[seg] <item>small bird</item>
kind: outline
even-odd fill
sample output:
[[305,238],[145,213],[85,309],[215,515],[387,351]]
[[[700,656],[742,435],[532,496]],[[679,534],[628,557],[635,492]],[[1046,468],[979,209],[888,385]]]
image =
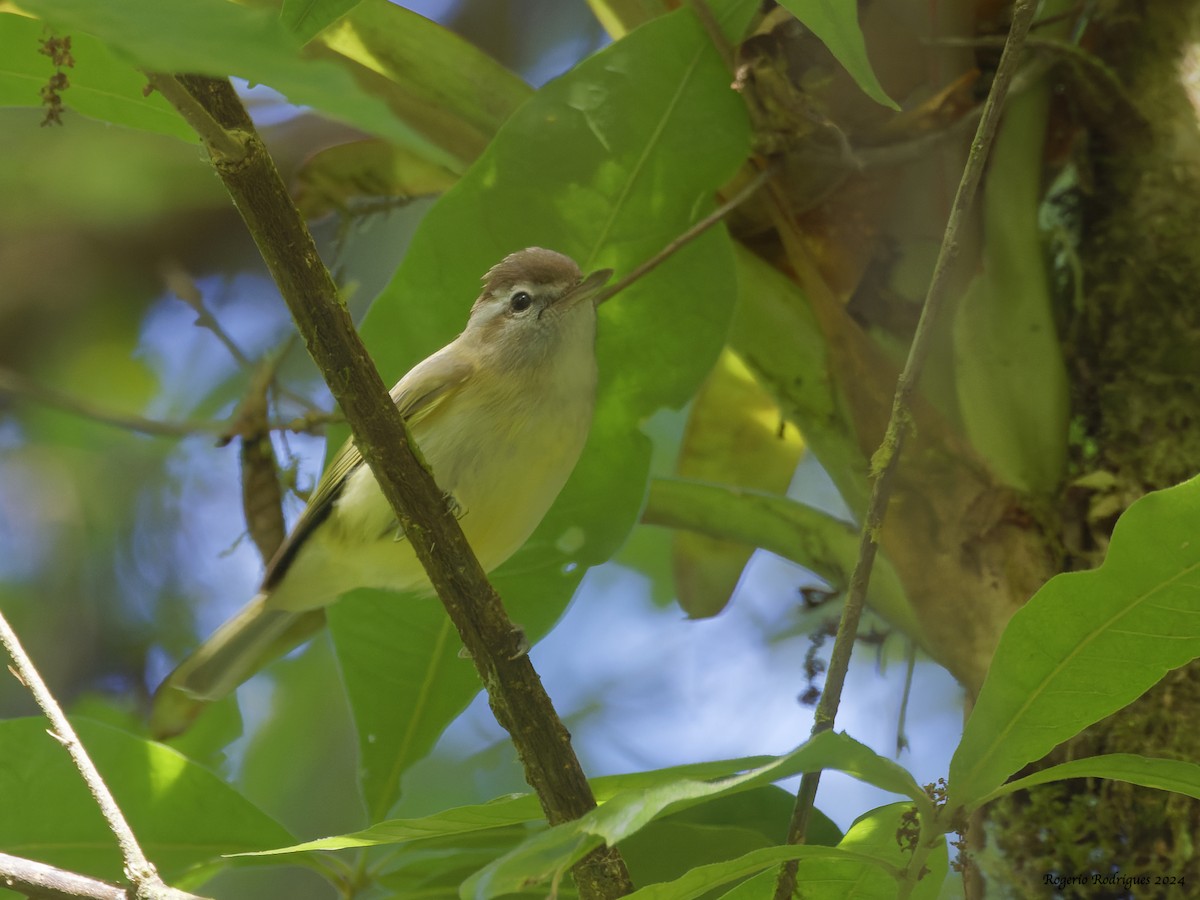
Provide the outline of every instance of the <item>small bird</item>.
[[[471,546],[486,572],[502,564],[528,539],[558,495],[575,466],[590,430],[596,391],[595,331],[597,299],[612,270],[602,270],[584,278],[578,265],[567,256],[539,247],[510,254],[485,274],[483,290],[471,309],[466,328],[454,341],[416,365],[390,391],[439,487],[447,496]],[[169,674],[154,696],[150,731],[163,738],[183,731],[207,704],[225,696],[285,648],[305,614],[334,602],[341,594],[358,587],[431,592],[429,580],[376,481],[353,442],[348,440],[328,467],[296,525],[267,566],[258,594]]]

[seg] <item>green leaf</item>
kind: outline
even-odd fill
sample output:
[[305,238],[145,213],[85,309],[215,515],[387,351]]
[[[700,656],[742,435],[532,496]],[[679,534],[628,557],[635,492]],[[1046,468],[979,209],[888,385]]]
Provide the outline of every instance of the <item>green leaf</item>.
[[751,769],[764,767],[774,762],[776,758],[768,756],[753,756],[695,763],[690,763],[650,770],[603,776],[590,780],[597,802],[602,803],[626,791],[643,790],[685,778],[692,779],[711,779],[729,777]]
[[350,209],[354,201],[363,198],[386,197],[404,201],[441,194],[457,181],[458,174],[426,161],[418,154],[385,140],[371,138],[329,147],[314,154],[297,171],[293,198],[306,220],[315,220],[330,212]]
[[[839,589],[846,587],[860,548],[858,528],[800,502],[782,496],[737,487],[673,478],[654,478],[643,519],[646,523],[682,528],[713,537],[738,541],[773,552],[808,568]],[[873,573],[869,597],[872,607],[908,633],[920,633],[907,602],[903,588],[889,561],[879,558]]]
[[[543,821],[544,815],[534,794],[514,794],[497,798],[487,803],[454,808],[420,818],[386,820],[364,830],[244,855],[274,855],[315,850],[332,850],[388,844],[401,844],[522,824]],[[682,765],[657,770],[602,777],[591,782],[596,801],[601,802],[623,791],[644,790],[655,785],[666,784],[683,777],[724,777],[770,761],[765,756]]]
[[[147,854],[169,882],[198,867],[215,867],[222,854],[260,849],[291,840],[287,830],[212,773],[169,748],[90,720],[71,721]],[[122,879],[122,861],[116,842],[63,747],[48,734],[43,718],[0,720],[0,846],[6,851],[107,880]]]
[[[753,851],[784,843],[795,799],[793,794],[775,785],[771,785],[721,797],[656,820],[622,842],[619,847],[635,885],[670,881],[681,877],[697,866],[732,859]],[[842,835],[833,823],[816,809],[806,843],[810,845],[834,846]]]
[[222,0],[124,0],[118,4],[97,0],[25,0],[21,6],[66,34],[88,33],[138,67],[159,71],[242,77],[253,84],[263,83],[279,91],[294,104],[312,106],[329,117],[420,151],[426,159],[451,166],[452,158],[392,114],[383,102],[360,89],[350,74],[327,61],[302,59],[299,40],[288,32],[271,9],[249,7]]
[[[727,348],[690,405],[687,423],[674,467],[675,475],[692,483],[721,482],[744,489],[779,495],[786,491],[805,448],[796,426],[782,423],[778,406],[737,355]],[[728,605],[756,545],[692,529],[688,520],[675,520],[675,528],[672,567],[677,602],[691,618],[713,617]],[[654,521],[655,499],[653,489],[642,517],[643,523]]]
[[1160,758],[1150,758],[1129,754],[1111,754],[1093,757],[1088,757],[1053,766],[1030,775],[1004,784],[981,801],[980,805],[1014,792],[1038,785],[1079,777],[1104,778],[1177,793],[1200,799],[1200,764],[1186,761]]
[[840,0],[780,0],[780,4],[787,9],[820,39],[866,94],[879,103],[894,110],[899,110],[899,106],[889,97],[880,84],[871,66],[857,18],[857,3]]
[[[875,868],[882,864],[870,856],[838,848],[807,845],[786,845],[755,850],[735,859],[696,867],[672,882],[647,886],[633,892],[629,897],[638,900],[689,900],[704,896],[714,889],[735,880],[758,874],[783,862],[795,859],[820,863],[845,864],[857,873]],[[824,894],[811,893],[813,886],[805,882],[803,897],[824,897]],[[883,879],[894,888],[895,880],[884,870],[878,870]],[[772,891],[764,895],[752,893],[746,896],[771,896]],[[873,897],[888,896],[874,893]]]
[[535,795],[520,794],[497,799],[489,803],[455,808],[420,818],[389,820],[355,833],[323,838],[279,848],[242,854],[256,856],[278,855],[318,850],[330,851],[350,848],[407,843],[456,835],[467,834],[540,820],[543,815]]
[[950,768],[951,802],[974,809],[1016,771],[1095,722],[1131,703],[1170,671],[1200,656],[1200,540],[1195,539],[1200,515],[1200,477],[1179,486],[1145,496],[1133,504],[1117,522],[1105,563],[1093,571],[1059,575],[1047,583],[1011,620],[1005,631]]
[[[392,892],[386,896],[400,898],[421,898],[425,900],[457,900],[460,884],[475,871],[509,850],[527,835],[528,829],[519,825],[466,834],[462,834],[403,845],[388,853],[377,881],[380,887]],[[562,884],[559,896],[565,900],[573,900],[577,895],[570,882]],[[528,897],[532,900],[544,900],[545,890],[516,892],[512,897]]]
[[500,127],[534,92],[521,78],[470,43],[439,24],[385,0],[362,0],[354,9],[322,32],[306,49],[306,56],[329,60],[353,76],[362,89],[386,103],[395,116],[437,146],[453,163],[441,163],[447,171],[460,175],[482,152]]
[[[482,273],[507,253],[525,246],[545,245],[574,256],[586,270],[608,265],[624,273],[649,257],[712,208],[714,192],[745,158],[750,142],[744,107],[732,90],[723,61],[690,11],[684,10],[650,23],[543,88],[513,116],[469,173],[427,214],[396,277],[372,308],[361,331],[382,373],[393,378],[452,338],[462,327]],[[648,472],[650,447],[638,424],[661,406],[685,403],[720,353],[737,289],[729,238],[720,230],[709,233],[601,309],[597,352],[601,383],[591,436],[571,480],[537,532],[520,552],[495,574],[495,584],[531,640],[545,632],[574,591],[586,567],[606,560],[619,546],[638,517]],[[374,818],[381,818],[397,797],[400,773],[421,756],[479,689],[470,663],[456,658],[458,644],[436,602],[391,598],[366,604],[354,596],[332,608],[330,619],[359,730],[366,800]],[[402,682],[387,673],[403,668]]]
[[[116,58],[106,45],[84,33],[72,33],[71,52],[76,64],[64,70],[71,84],[60,92],[65,106],[87,117],[195,142],[196,134],[161,95],[143,96],[146,78],[126,63]],[[10,13],[0,13],[0,107],[39,107],[43,105],[39,91],[56,71],[50,59],[39,52],[41,41],[53,35],[41,21]]]
[[301,43],[305,43],[332,23],[336,21],[359,5],[362,0],[284,0],[278,16],[285,27],[296,36]]
[[869,492],[865,474],[868,464],[847,419],[847,405],[837,390],[837,381],[825,340],[810,303],[791,279],[739,243],[735,246],[739,285],[739,299],[730,335],[731,346],[747,363],[760,381],[774,396],[787,417],[798,423],[807,445],[824,466],[850,510],[865,511]]
[[721,900],[772,900],[778,879],[778,871],[774,869],[769,869],[751,877],[747,878],[731,889],[719,895]]
[[1000,476],[1019,489],[1052,495],[1064,476],[1067,450],[1068,394],[1067,375],[1053,315],[1053,300],[1037,218],[1042,196],[1042,159],[1051,88],[1046,84],[1014,98],[1007,106],[989,166],[983,201],[984,219],[983,267],[958,306],[954,322],[955,383],[962,417],[969,439]]
[[472,877],[463,887],[462,897],[490,898],[532,883],[550,879],[600,844],[614,845],[638,832],[656,818],[724,796],[768,784],[805,771],[836,769],[892,792],[904,794],[915,800],[923,814],[932,816],[932,807],[923,790],[903,768],[843,734],[824,732],[785,756],[751,772],[714,782],[685,779],[618,794],[587,815],[534,836]]
[[[807,900],[869,900],[897,896],[900,889],[897,876],[909,867],[912,852],[901,848],[896,838],[901,816],[912,809],[910,804],[899,803],[872,810],[857,819],[838,846],[839,855],[813,855],[800,858],[797,870],[797,881],[802,887],[802,896]],[[937,898],[948,869],[948,855],[945,843],[940,840],[927,858],[928,873],[915,883],[909,896],[926,900]],[[776,873],[772,871],[750,880],[722,895],[722,900],[767,900],[774,896]]]
[[272,666],[273,683],[265,715],[238,748],[238,783],[248,798],[306,833],[333,833],[362,828],[367,820],[356,790],[360,779],[353,722],[330,642],[317,638],[305,650],[277,662]]
[[360,777],[368,804],[368,821],[380,821],[399,794],[402,773],[431,749],[435,740],[480,689],[471,662],[458,657],[459,640],[438,601],[371,590],[358,590],[347,595],[328,609],[328,622],[358,732],[360,751]]
[[[912,851],[901,845],[897,838],[904,824],[903,819],[912,812],[912,804],[896,803],[872,810],[859,817],[850,827],[837,848],[865,855],[876,862],[872,866],[861,862],[825,860],[801,861],[796,877],[813,900],[843,900],[892,896],[898,888],[896,879],[887,872],[887,867],[896,872],[904,872],[909,869],[913,856]],[[935,900],[948,871],[948,851],[943,835],[930,835],[936,843],[924,862],[929,872],[915,883],[910,896],[919,900]]]

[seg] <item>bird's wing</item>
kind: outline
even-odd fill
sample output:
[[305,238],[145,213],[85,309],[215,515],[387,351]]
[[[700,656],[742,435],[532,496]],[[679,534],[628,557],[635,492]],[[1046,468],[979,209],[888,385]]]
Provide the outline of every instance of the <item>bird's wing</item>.
[[[391,396],[410,429],[427,417],[461,388],[475,370],[472,364],[456,358],[447,347],[424,360],[407,373],[392,389]],[[278,584],[305,540],[329,515],[348,478],[364,461],[352,439],[347,439],[326,469],[296,525],[268,565],[262,589],[268,591]]]
[[475,371],[475,366],[450,350],[456,345],[452,344],[424,360],[405,375],[391,391],[392,398],[410,429],[423,420],[460,389]]

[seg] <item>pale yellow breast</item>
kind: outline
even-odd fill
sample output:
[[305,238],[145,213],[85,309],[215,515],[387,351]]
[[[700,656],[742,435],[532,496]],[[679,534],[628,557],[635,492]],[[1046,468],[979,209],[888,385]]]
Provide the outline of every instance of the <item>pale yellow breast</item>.
[[[585,442],[591,422],[595,376],[594,367],[572,371],[531,386],[512,377],[469,386],[416,425],[412,433],[441,488],[453,496],[460,509],[460,525],[485,570],[490,571],[508,559],[529,537],[555,500],[572,471]],[[272,597],[272,606],[297,611],[325,605],[354,587],[373,587],[401,591],[429,589],[428,581],[407,540],[395,541],[395,517],[365,464],[349,477],[327,521],[313,532]]]

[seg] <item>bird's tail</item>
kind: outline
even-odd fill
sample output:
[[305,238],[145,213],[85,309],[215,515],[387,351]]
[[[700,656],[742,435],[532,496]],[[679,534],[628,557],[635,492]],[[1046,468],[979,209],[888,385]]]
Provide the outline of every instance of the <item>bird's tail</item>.
[[303,642],[324,624],[324,609],[298,613],[268,608],[266,603],[269,593],[259,593],[250,603],[223,625],[169,675],[155,692],[150,717],[150,730],[155,737],[162,739],[182,733],[207,705],[223,698],[269,662]]

